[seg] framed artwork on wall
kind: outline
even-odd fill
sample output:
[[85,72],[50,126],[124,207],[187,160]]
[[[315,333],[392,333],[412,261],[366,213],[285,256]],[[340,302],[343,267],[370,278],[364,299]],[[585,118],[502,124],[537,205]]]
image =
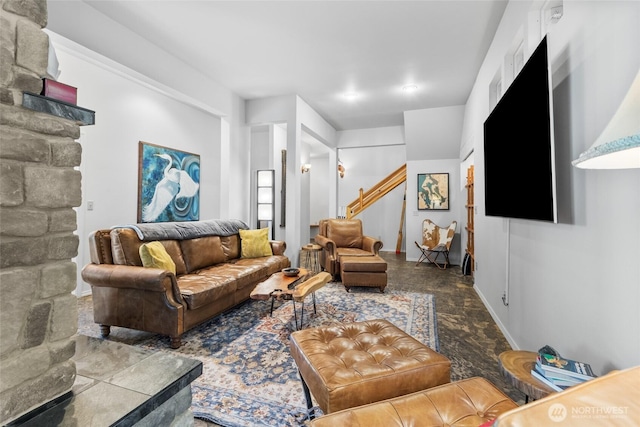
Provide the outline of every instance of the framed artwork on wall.
[[418,200],[418,210],[450,210],[449,195],[449,173],[426,173],[424,174],[418,174],[417,192]]
[[138,201],[137,222],[142,223],[188,221],[199,221],[200,156],[199,155],[140,141],[139,147]]

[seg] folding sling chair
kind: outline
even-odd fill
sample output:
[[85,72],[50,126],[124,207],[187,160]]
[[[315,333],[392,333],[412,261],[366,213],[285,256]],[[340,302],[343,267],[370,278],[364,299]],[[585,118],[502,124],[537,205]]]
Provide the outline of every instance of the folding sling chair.
[[[416,265],[419,265],[422,261],[428,260],[434,264],[439,268],[444,269],[449,265],[449,252],[453,239],[457,225],[457,221],[453,221],[447,228],[440,227],[429,219],[424,219],[422,229],[422,245],[416,241],[415,243],[422,253]],[[444,262],[437,262],[442,255]]]

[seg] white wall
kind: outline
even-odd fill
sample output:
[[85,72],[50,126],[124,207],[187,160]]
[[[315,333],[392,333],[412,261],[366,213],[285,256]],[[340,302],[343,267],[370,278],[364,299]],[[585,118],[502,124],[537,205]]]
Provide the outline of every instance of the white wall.
[[[90,293],[90,289],[81,279],[79,274],[82,267],[90,262],[86,237],[96,229],[137,222],[138,184],[138,146],[141,141],[199,154],[201,165],[200,200],[200,219],[222,218],[221,188],[230,178],[222,179],[221,173],[228,164],[246,169],[244,159],[232,150],[223,149],[224,132],[221,119],[208,112],[177,100],[151,87],[148,80],[143,83],[135,72],[124,73],[123,68],[73,43],[52,35],[61,69],[60,81],[78,88],[78,105],[96,111],[96,124],[81,128],[82,162],[80,168],[82,175],[83,203],[77,210],[80,245],[77,259],[78,269],[78,295]],[[234,203],[240,207],[235,213],[248,212],[249,198],[245,190],[234,193]],[[229,127],[232,120],[224,125],[228,134],[240,132]],[[93,202],[93,210],[87,210],[88,201]],[[238,218],[247,221],[249,216],[242,216]],[[240,148],[244,142],[235,141]],[[233,156],[233,164],[228,161]]]
[[[429,160],[407,161],[407,168],[408,179],[407,186],[406,249],[406,260],[411,261],[418,261],[421,253],[414,242],[421,243],[422,235],[422,224],[425,219],[429,219],[442,227],[448,227],[452,221],[457,221],[458,225],[450,251],[450,261],[452,265],[461,265],[463,250],[460,237],[464,230],[466,218],[461,216],[459,206],[464,206],[467,197],[461,197],[459,178],[460,163],[458,159],[440,159],[436,160]],[[449,188],[450,210],[418,210],[417,202],[418,198],[417,175],[423,173],[449,173]]]
[[[346,169],[344,178],[338,178],[338,207],[344,207],[359,197],[359,189],[366,191],[404,164],[406,164],[405,145],[387,145],[356,147],[355,141],[360,140],[362,145],[376,139],[372,134],[371,128],[360,131],[354,131],[338,132],[338,146],[352,145],[348,148],[339,148],[338,154]],[[383,240],[383,251],[395,251],[401,215],[404,192],[404,186],[400,185],[380,200],[355,217],[362,220],[365,234]],[[376,128],[375,131],[386,137],[377,139],[393,143],[401,142],[401,134],[395,126],[391,128]]]
[[[301,141],[303,131],[311,135],[330,149],[329,155],[330,162],[336,163],[335,150],[331,150],[335,145],[335,130],[314,110],[303,100],[298,96],[292,95],[250,100],[246,102],[246,112],[245,123],[251,126],[258,126],[280,124],[286,124],[286,188],[285,221],[284,234],[280,234],[280,238],[287,242],[286,255],[291,259],[292,265],[298,265],[299,248],[310,241],[310,201],[311,183],[309,175],[301,175],[301,165],[310,162],[310,147]],[[330,209],[335,206],[336,192],[336,177],[330,173],[327,177],[329,193],[324,196],[329,200]],[[282,191],[281,185],[277,186],[276,191]]]
[[461,137],[464,114],[464,106],[454,106],[449,107],[404,111],[404,119],[407,150],[407,159],[422,160],[449,159],[458,158],[458,148]]
[[[250,225],[252,228],[257,226],[257,211],[255,207],[257,206],[257,171],[262,170],[275,169],[273,164],[272,147],[270,143],[270,130],[268,126],[262,126],[251,129],[250,138],[251,143],[250,154],[250,180],[251,208]],[[276,228],[279,223],[279,217],[274,215],[274,237]]]
[[[198,104],[214,114],[221,116],[232,116],[237,108],[238,97],[222,85],[205,76],[188,64],[169,54],[159,45],[151,42],[100,12],[95,6],[83,1],[48,1],[46,6],[48,18],[47,28],[57,34],[67,39],[76,41],[91,50],[145,76],[157,86],[158,82],[174,92],[190,99],[194,104]],[[86,37],[86,34],[99,34],[98,38]],[[110,43],[101,43],[106,37]],[[140,54],[130,55],[132,51]]]
[[[406,260],[417,261],[420,253],[414,242],[420,242],[422,222],[425,218],[430,218],[440,225],[447,226],[454,220],[459,222],[451,252],[450,260],[453,265],[460,265],[464,248],[460,239],[466,220],[464,208],[466,194],[460,181],[460,166],[456,142],[452,141],[450,135],[459,140],[464,107],[459,106],[439,109],[416,110],[405,113],[405,126],[389,127],[343,131],[337,132],[338,138],[339,156],[347,170],[344,179],[339,179],[339,206],[345,206],[358,197],[360,188],[366,191],[400,166],[407,163],[407,196],[401,248],[401,252],[406,252]],[[396,251],[405,188],[403,184],[358,216],[362,219],[366,233],[383,241],[383,251]],[[418,173],[449,173],[450,183],[450,209],[446,211],[417,211],[417,177]],[[413,152],[417,159],[408,157],[408,151]],[[451,157],[437,157],[444,154]]]
[[[640,50],[637,45],[640,35],[640,2],[564,1],[564,15],[558,23],[549,27],[549,53],[553,68],[555,133],[557,150],[556,156],[562,221],[558,224],[530,221],[489,218],[484,215],[483,145],[482,125],[489,112],[489,87],[491,80],[501,68],[505,55],[516,40],[524,34],[529,38],[526,45],[533,49],[542,35],[536,33],[530,7],[541,3],[525,1],[511,1],[507,9],[467,104],[462,140],[464,144],[473,143],[478,213],[475,217],[477,266],[474,285],[514,347],[534,351],[546,344],[552,345],[567,357],[587,361],[599,374],[640,364],[640,195],[640,170],[581,170],[572,166],[571,161],[594,142],[610,119],[640,67]],[[508,306],[503,305],[501,298],[508,289]],[[509,191],[517,191],[517,183],[512,183]]]
[[249,127],[245,126],[244,119],[244,111],[245,103],[243,99],[233,95],[231,106],[231,112],[220,119],[222,125],[220,155],[218,161],[215,165],[219,165],[219,172],[216,177],[220,193],[219,202],[219,218],[239,218],[248,220],[251,213],[250,192],[246,189],[250,188],[251,177],[247,172],[250,162],[250,150],[251,144]]
[[310,224],[317,225],[321,219],[333,217],[336,216],[330,210],[330,204],[327,196],[331,194],[329,185],[328,174],[337,174],[337,169],[330,164],[328,155],[324,155],[311,158],[310,189]]
[[[460,182],[461,169],[458,146],[461,138],[465,109],[465,105],[447,107],[405,111],[404,116],[406,141],[408,189],[406,223],[406,260],[417,261],[421,254],[414,241],[421,243],[421,233],[423,220],[428,218],[444,228],[454,221],[458,223],[450,254],[451,265],[461,265],[466,243],[464,228],[466,224],[466,191],[464,191],[464,182]],[[449,173],[449,187],[450,209],[446,211],[417,211],[417,177],[418,173]]]
[[405,126],[390,126],[385,127],[362,129],[341,131],[337,132],[337,140],[338,148],[362,147],[377,146],[400,145],[405,145]]

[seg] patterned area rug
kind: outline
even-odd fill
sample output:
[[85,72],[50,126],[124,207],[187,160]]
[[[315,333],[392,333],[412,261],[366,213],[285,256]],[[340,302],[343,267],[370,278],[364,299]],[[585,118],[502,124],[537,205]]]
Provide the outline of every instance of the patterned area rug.
[[[112,326],[109,339],[154,350],[172,352],[203,361],[203,374],[192,383],[193,400],[192,409],[195,416],[227,427],[246,426],[298,426],[306,424],[306,404],[296,366],[289,352],[288,336],[296,329],[292,301],[276,302],[272,316],[269,315],[271,301],[255,301],[251,300],[182,335],[183,344],[178,351],[169,349],[167,337]],[[384,294],[372,288],[353,288],[348,294],[341,284],[332,282],[316,292],[316,314],[313,310],[312,297],[305,300],[303,328],[330,324],[336,322],[351,322],[382,318],[388,320],[434,350],[439,351],[434,297],[430,294],[412,293],[388,290]],[[99,337],[99,327],[93,321],[91,298],[86,296],[79,301],[79,334]],[[298,322],[300,317],[301,303],[296,303]]]

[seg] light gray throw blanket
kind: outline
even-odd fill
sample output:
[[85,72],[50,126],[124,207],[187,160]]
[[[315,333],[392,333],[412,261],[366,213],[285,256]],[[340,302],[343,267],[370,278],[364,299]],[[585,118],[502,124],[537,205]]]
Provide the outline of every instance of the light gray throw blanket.
[[240,229],[249,229],[249,226],[243,221],[235,219],[221,220],[223,219],[216,219],[212,220],[176,222],[146,223],[133,224],[111,227],[114,228],[129,228],[134,230],[141,241],[170,240],[182,240],[213,235],[220,236],[228,236],[238,234]]

